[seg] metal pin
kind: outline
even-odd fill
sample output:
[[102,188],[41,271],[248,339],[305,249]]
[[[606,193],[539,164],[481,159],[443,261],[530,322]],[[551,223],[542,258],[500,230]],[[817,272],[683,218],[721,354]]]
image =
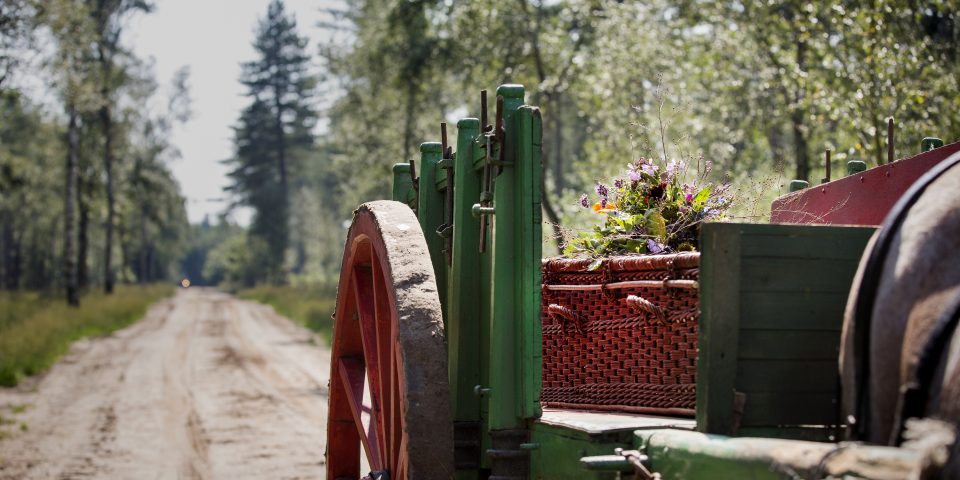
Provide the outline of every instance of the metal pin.
[[895,126],[893,117],[889,117],[887,127],[887,145],[888,149],[887,156],[887,163],[890,164],[894,162],[895,158],[894,132]]
[[485,90],[481,90],[481,132],[486,132],[488,129],[487,95],[487,90],[483,89]]
[[825,164],[824,162],[825,170],[825,177],[822,181],[822,183],[826,183],[830,182],[831,178],[831,151],[829,148],[825,150]]
[[416,173],[416,167],[414,159],[409,159],[408,162],[410,166],[410,170],[409,170],[413,188],[418,194],[419,190],[418,179]]
[[496,101],[496,125],[494,133],[496,142],[499,150],[497,159],[498,161],[498,168],[497,173],[502,172],[505,153],[505,131],[503,122],[504,108],[503,109],[504,101],[503,96],[498,95]]
[[[453,226],[454,190],[454,173],[453,166],[451,163],[446,170],[446,180],[447,184],[445,194],[445,225],[448,229]],[[447,129],[446,122],[441,122],[441,136],[442,158],[449,161],[452,160],[451,150],[448,146]],[[448,266],[452,264],[452,235],[445,235],[444,240],[445,247],[444,250],[446,259]]]

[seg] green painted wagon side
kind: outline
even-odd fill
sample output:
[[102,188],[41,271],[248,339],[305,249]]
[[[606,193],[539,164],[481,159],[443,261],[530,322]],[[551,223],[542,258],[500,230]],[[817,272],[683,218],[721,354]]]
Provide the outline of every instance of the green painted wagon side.
[[713,223],[703,225],[701,236],[701,306],[697,398],[698,431],[715,434],[829,440],[839,424],[839,392],[838,363],[840,338],[846,299],[861,256],[875,228],[855,227]]
[[[502,99],[503,138],[470,117],[457,122],[456,151],[451,159],[444,159],[441,143],[421,144],[420,175],[414,186],[410,164],[395,164],[393,198],[415,208],[427,241],[437,280],[447,333],[449,377],[453,410],[458,479],[474,479],[491,466],[486,450],[496,447],[494,439],[501,431],[506,439],[526,430],[530,420],[539,417],[540,367],[540,323],[529,319],[539,319],[541,238],[540,178],[541,172],[541,120],[538,108],[524,105],[524,88],[518,85],[501,85],[496,92]],[[452,230],[445,224],[447,168],[453,168]],[[444,235],[451,236],[452,256],[447,264]],[[485,170],[490,177],[489,190],[485,191]],[[517,448],[516,440],[506,448]]]
[[[859,260],[873,228],[782,225],[706,224],[702,230],[700,343],[696,421],[639,416],[619,422],[613,414],[597,428],[551,421],[557,413],[540,411],[541,372],[540,292],[541,232],[541,120],[538,108],[523,105],[524,91],[519,85],[504,85],[496,91],[502,99],[503,138],[473,117],[458,121],[453,158],[446,158],[440,142],[421,145],[420,180],[414,183],[409,163],[395,165],[393,199],[406,203],[417,212],[437,278],[446,329],[450,393],[453,412],[457,480],[475,480],[490,474],[494,456],[515,457],[527,479],[556,479],[612,478],[611,471],[588,471],[580,461],[583,456],[612,454],[615,448],[642,448],[650,455],[651,465],[669,478],[742,478],[779,478],[769,468],[779,460],[756,450],[765,440],[729,438],[712,434],[826,440],[838,426],[837,360],[844,305]],[[773,444],[783,447],[833,448],[828,444]],[[451,218],[447,218],[447,189],[453,187]],[[879,457],[897,459],[900,453],[877,450]],[[452,253],[447,261],[447,234]],[[446,174],[452,168],[452,186]],[[485,171],[492,177],[487,188]]]

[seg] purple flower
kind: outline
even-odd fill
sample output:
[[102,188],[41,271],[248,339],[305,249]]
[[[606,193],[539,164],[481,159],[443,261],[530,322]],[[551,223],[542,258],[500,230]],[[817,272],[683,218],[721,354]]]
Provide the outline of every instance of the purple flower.
[[628,172],[627,172],[629,179],[633,182],[638,182],[641,178],[641,172],[637,171],[635,165],[631,164],[628,167]]
[[681,213],[686,214],[688,211],[689,210],[685,207],[681,207],[680,210]]
[[647,241],[647,249],[649,253],[655,254],[660,253],[664,250],[663,246],[654,239],[650,237]]
[[657,166],[649,163],[646,163],[641,166],[642,171],[647,174],[651,176],[655,175],[656,171],[657,173],[658,168]]
[[600,201],[600,205],[601,209],[605,209],[607,206],[607,198],[602,198]]
[[601,183],[597,183],[596,188],[596,193],[605,200],[608,195],[608,189],[605,185]]
[[619,189],[623,188],[623,180],[619,178],[616,178],[613,183],[615,188]]
[[668,181],[676,175],[680,173],[684,166],[684,162],[673,159],[670,162],[665,169],[664,178]]
[[689,193],[685,195],[685,202],[689,204],[690,203],[691,203],[694,195]]
[[587,208],[589,207],[589,203],[588,198],[586,194],[582,194],[584,195],[581,195],[579,203],[583,208]]

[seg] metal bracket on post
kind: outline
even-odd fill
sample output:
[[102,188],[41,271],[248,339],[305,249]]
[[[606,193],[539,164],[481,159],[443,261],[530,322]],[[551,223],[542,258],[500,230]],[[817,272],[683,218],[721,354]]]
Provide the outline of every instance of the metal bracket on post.
[[[480,198],[479,209],[474,205],[474,212],[486,212],[491,208],[490,203],[493,198],[492,186],[493,168],[497,167],[497,176],[501,172],[504,165],[505,145],[505,128],[503,122],[504,111],[503,106],[503,96],[497,95],[495,126],[491,127],[488,125],[484,127],[484,144],[485,154],[483,176],[483,190]],[[488,222],[487,215],[480,215],[480,235],[479,252],[484,253],[486,249],[486,242]],[[482,102],[482,117],[485,121],[487,116],[486,97],[486,90],[481,92]],[[494,159],[493,148],[497,148],[497,158]]]
[[415,162],[412,158],[408,160],[410,168],[409,171],[411,179],[412,186],[414,191],[419,197],[419,180],[416,174],[416,167]]
[[448,267],[452,266],[452,238],[454,207],[454,172],[452,148],[448,146],[447,127],[446,122],[441,122],[441,159],[437,166],[446,170],[446,183],[444,217],[444,224],[437,230],[437,234],[441,236],[444,240],[444,247],[443,251],[445,255],[446,261]]

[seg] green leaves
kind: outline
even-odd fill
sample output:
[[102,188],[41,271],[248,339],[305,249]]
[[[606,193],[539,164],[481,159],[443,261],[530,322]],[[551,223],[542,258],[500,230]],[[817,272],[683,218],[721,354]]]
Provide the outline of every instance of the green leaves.
[[712,185],[708,185],[698,192],[693,198],[691,203],[692,207],[696,210],[701,210],[709,198],[712,190]]
[[655,209],[651,209],[644,215],[645,221],[644,227],[647,233],[662,243],[666,243],[667,237],[667,223],[661,212]]

